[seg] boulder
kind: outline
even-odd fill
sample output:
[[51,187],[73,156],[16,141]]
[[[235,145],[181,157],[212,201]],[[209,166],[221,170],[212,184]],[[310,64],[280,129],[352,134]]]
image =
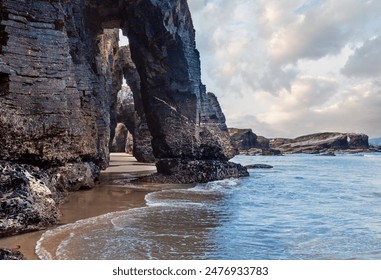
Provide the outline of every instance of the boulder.
[[53,167],[45,171],[50,175],[52,182],[60,192],[72,191],[85,190],[90,189],[95,187],[97,181],[99,181],[100,172],[100,168],[92,162],[79,162],[75,163],[68,163],[62,166]]
[[57,206],[57,201],[56,190],[48,174],[36,167],[25,165],[21,165],[0,160],[0,237],[46,228],[46,227],[55,223],[60,215]]
[[113,140],[112,145],[110,149],[111,152],[126,152],[127,144],[128,131],[126,127],[123,123],[118,123],[116,128],[115,131],[115,135]]

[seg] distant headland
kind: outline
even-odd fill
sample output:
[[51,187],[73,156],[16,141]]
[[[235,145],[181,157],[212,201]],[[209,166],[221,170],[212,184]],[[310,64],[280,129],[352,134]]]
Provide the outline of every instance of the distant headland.
[[376,152],[381,152],[381,147],[375,144],[379,142],[369,141],[369,135],[357,133],[324,132],[311,134],[297,137],[293,139],[287,138],[267,138],[262,136],[258,136],[250,129],[245,129],[229,128],[229,132],[234,146],[239,150],[240,154],[253,155],[276,155],[302,153],[309,154],[316,154],[333,155],[336,153],[353,153]]

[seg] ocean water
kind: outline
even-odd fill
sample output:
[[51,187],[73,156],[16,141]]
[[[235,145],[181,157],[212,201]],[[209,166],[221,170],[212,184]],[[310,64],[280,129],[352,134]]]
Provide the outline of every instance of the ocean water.
[[197,185],[191,188],[167,190],[150,193],[146,196],[147,206],[120,212],[116,212],[66,225],[46,232],[37,243],[36,251],[41,259],[234,259],[282,259],[381,259],[381,154],[368,154],[342,155],[327,157],[315,155],[290,155],[278,157],[246,156],[238,156],[232,160],[244,164],[263,163],[273,165],[274,169],[260,169],[250,170],[250,177],[239,179],[232,179]]

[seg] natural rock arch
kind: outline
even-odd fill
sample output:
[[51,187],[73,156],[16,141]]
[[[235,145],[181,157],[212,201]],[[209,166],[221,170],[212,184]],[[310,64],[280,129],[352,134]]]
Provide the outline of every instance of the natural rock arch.
[[0,37],[0,82],[2,91],[0,95],[0,147],[1,159],[23,162],[48,167],[52,165],[61,166],[71,162],[91,162],[104,169],[108,163],[108,151],[116,93],[121,84],[113,75],[114,58],[117,52],[117,32],[110,29],[121,28],[129,39],[132,57],[141,79],[141,95],[148,126],[153,138],[152,145],[159,173],[163,174],[151,180],[187,182],[205,181],[247,174],[243,168],[227,161],[236,153],[230,141],[223,114],[214,95],[206,93],[205,87],[201,82],[199,54],[195,46],[195,35],[190,14],[186,0],[132,0],[106,1],[74,0],[26,1],[4,0],[0,2],[1,12]]

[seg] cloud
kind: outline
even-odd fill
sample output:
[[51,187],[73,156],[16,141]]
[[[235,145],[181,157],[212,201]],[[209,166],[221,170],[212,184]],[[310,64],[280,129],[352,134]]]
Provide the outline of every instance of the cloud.
[[356,37],[363,33],[370,20],[380,18],[378,11],[381,9],[381,1],[361,1],[353,0],[339,1],[309,1],[318,3],[313,8],[305,9],[301,12],[300,8],[294,8],[298,5],[307,1],[290,1],[295,4],[290,6],[288,1],[274,1],[262,0],[261,5],[262,15],[260,19],[262,31],[261,33],[266,39],[270,57],[280,63],[293,63],[302,58],[307,58],[318,59],[327,55],[337,55],[349,40],[356,40]]
[[[276,136],[293,137],[314,132],[334,131],[345,132],[365,132],[372,136],[381,135],[381,129],[377,124],[381,116],[381,112],[379,109],[381,105],[381,82],[373,81],[344,88],[339,87],[337,81],[326,78],[318,78],[324,81],[316,80],[310,76],[296,82],[291,94],[286,92],[278,97],[274,97],[272,106],[267,112],[257,115],[258,122],[255,125],[264,125],[279,133],[271,136]],[[321,87],[317,90],[312,89],[317,85]],[[261,130],[260,126],[256,127]]]
[[377,77],[381,76],[381,36],[380,36],[373,39],[366,41],[363,46],[357,49],[354,54],[350,56],[342,71],[343,74],[349,77],[353,77],[368,78]]
[[339,131],[346,130],[360,131],[374,135],[381,135],[381,130],[376,120],[381,115],[374,104],[379,104],[380,87],[376,79],[380,76],[381,55],[378,47],[381,40],[378,36],[381,28],[381,1],[335,0],[291,0],[287,1],[275,0],[188,0],[191,10],[196,31],[196,43],[201,55],[202,79],[208,89],[216,94],[226,115],[228,126],[249,127],[259,134],[270,136],[283,136],[294,137],[298,135],[327,130]]

